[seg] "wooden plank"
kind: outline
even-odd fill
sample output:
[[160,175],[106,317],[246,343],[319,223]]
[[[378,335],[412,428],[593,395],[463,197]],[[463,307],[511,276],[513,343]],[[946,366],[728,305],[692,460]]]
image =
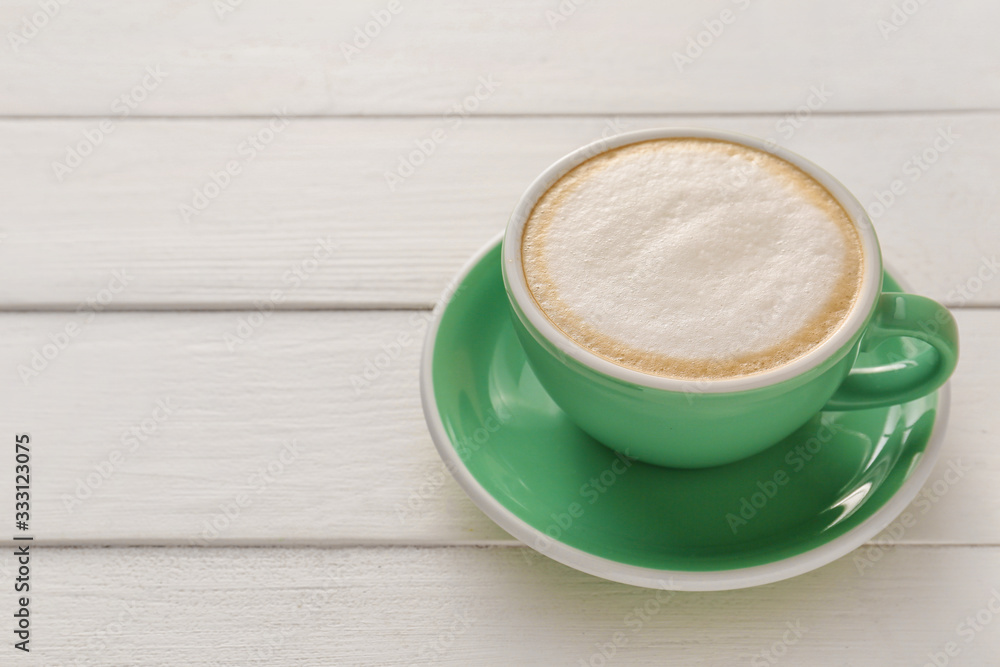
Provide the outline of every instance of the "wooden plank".
[[770,4],[739,0],[710,3],[597,3],[520,0],[499,7],[483,1],[438,0],[412,5],[404,0],[319,4],[305,0],[280,3],[179,3],[166,0],[138,3],[110,0],[61,6],[39,31],[26,24],[40,11],[34,0],[16,0],[3,7],[8,52],[0,62],[0,79],[5,82],[0,114],[114,114],[113,101],[142,85],[147,67],[159,68],[161,80],[129,113],[156,115],[266,115],[281,106],[296,114],[439,114],[475,94],[481,77],[496,80],[496,90],[470,102],[477,112],[504,113],[736,112],[789,110],[805,103],[811,86],[833,90],[825,110],[882,110],[994,108],[1000,105],[993,26],[1000,20],[1000,8],[972,0],[938,3],[879,4],[854,0],[826,9],[795,3]]
[[[443,468],[426,429],[419,403],[418,364],[426,312],[279,312],[253,325],[247,313],[99,313],[90,323],[65,313],[0,314],[0,367],[7,370],[0,387],[0,433],[30,432],[34,442],[33,529],[41,542],[52,544],[470,544],[511,543],[510,538],[476,509]],[[1000,310],[968,309],[957,313],[963,336],[963,360],[954,381],[954,405],[941,462],[931,476],[927,493],[910,508],[917,521],[890,542],[941,544],[1000,544],[1000,450],[996,446],[1000,423],[992,405],[1000,387]],[[354,383],[388,346],[392,356],[363,388]],[[35,353],[49,356],[38,375],[19,373],[30,367]],[[957,483],[945,472],[953,461],[968,469]],[[80,326],[76,335],[66,334],[69,322]]]
[[[18,665],[65,664],[184,664],[194,667],[224,664],[365,665],[445,664],[688,665],[697,664],[922,665],[950,649],[949,664],[991,664],[1000,650],[1000,547],[900,547],[872,569],[859,573],[852,555],[801,577],[753,589],[712,593],[669,592],[620,585],[582,574],[521,548],[491,548],[229,549],[35,549],[32,554],[31,613],[35,623],[28,656],[17,657]],[[3,555],[9,581],[14,557]]]
[[[551,162],[576,147],[610,133],[673,124],[710,126],[773,138],[816,161],[841,178],[875,214],[886,258],[918,290],[954,305],[1000,305],[997,255],[1000,245],[995,184],[1000,177],[1000,113],[814,117],[798,122],[781,116],[477,119],[453,127],[441,119],[293,119],[258,151],[246,139],[270,128],[270,120],[121,122],[81,164],[58,181],[52,163],[65,163],[67,150],[97,126],[98,120],[0,121],[0,179],[5,213],[0,229],[0,308],[75,308],[91,299],[102,309],[240,308],[429,307],[464,260],[501,229],[522,190]],[[390,190],[385,174],[396,170],[428,142],[436,147],[426,161]],[[211,176],[223,172],[231,161],[241,170],[224,189],[216,189]],[[921,155],[933,161],[924,172],[913,160]],[[196,201],[195,191],[217,196]],[[445,132],[443,141],[433,144],[435,132]]]

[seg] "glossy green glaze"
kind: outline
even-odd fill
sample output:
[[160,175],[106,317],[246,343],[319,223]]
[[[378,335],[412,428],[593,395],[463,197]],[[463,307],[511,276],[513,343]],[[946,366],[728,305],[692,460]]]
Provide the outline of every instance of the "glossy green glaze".
[[[869,519],[904,483],[925,450],[937,413],[937,392],[901,405],[848,412],[821,411],[780,443],[734,464],[694,470],[671,469],[630,460],[602,445],[574,425],[541,386],[515,334],[502,279],[498,245],[473,266],[442,313],[429,365],[434,402],[447,438],[465,468],[489,496],[538,533],[532,546],[543,551],[550,539],[613,562],[666,570],[715,571],[765,564],[807,552],[834,539]],[[917,368],[931,351],[924,343],[894,338],[874,351],[861,351],[858,364],[876,366],[890,353],[908,368]],[[885,289],[899,289],[886,275]]]

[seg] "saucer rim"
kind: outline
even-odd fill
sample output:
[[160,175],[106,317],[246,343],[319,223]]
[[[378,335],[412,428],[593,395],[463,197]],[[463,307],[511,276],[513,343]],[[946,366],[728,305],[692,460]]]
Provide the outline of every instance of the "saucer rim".
[[[500,232],[470,258],[449,285],[454,289],[449,289],[435,307],[423,346],[420,368],[420,387],[422,408],[435,448],[452,476],[481,511],[525,546],[574,569],[611,581],[648,588],[683,591],[719,591],[752,587],[776,582],[809,572],[841,558],[876,536],[896,519],[916,497],[930,476],[940,456],[951,408],[951,380],[939,388],[935,419],[928,442],[910,475],[883,506],[858,525],[827,542],[801,553],[768,563],[740,568],[700,571],[658,569],[628,564],[592,554],[554,539],[525,521],[504,506],[479,483],[462,460],[446,432],[434,394],[432,365],[438,333],[443,314],[453,299],[457,287],[465,281],[472,270],[503,240],[504,232]],[[531,545],[546,544],[545,548],[538,548]],[[908,289],[897,279],[902,289]]]

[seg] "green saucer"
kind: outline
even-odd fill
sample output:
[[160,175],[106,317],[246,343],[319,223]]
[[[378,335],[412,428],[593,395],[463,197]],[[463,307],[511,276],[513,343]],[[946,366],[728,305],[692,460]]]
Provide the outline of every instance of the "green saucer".
[[[448,468],[476,504],[506,531],[555,560],[605,578],[637,585],[684,590],[717,590],[757,585],[791,577],[837,559],[878,534],[908,505],[928,477],[939,452],[948,404],[948,386],[926,398],[886,408],[847,412],[821,412],[792,436],[754,457],[725,466],[696,470],[663,468],[625,459],[576,428],[539,385],[513,332],[501,274],[499,237],[482,250],[464,270],[450,299],[438,309],[424,351],[421,386],[425,414],[433,439]],[[895,364],[929,352],[924,344],[904,338],[882,346],[875,352]],[[899,290],[896,281],[885,275],[885,290]]]

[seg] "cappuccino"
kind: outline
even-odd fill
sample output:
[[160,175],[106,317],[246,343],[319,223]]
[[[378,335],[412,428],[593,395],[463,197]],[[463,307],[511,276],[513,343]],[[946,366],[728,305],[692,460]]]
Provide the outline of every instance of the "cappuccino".
[[860,235],[846,211],[821,184],[793,164],[760,150],[717,139],[675,138],[644,141],[600,153],[567,172],[538,199],[525,224],[521,247],[524,273],[530,293],[546,317],[578,345],[622,367],[649,374],[682,379],[724,380],[769,371],[798,359],[830,337],[847,319],[860,293],[864,261]]

